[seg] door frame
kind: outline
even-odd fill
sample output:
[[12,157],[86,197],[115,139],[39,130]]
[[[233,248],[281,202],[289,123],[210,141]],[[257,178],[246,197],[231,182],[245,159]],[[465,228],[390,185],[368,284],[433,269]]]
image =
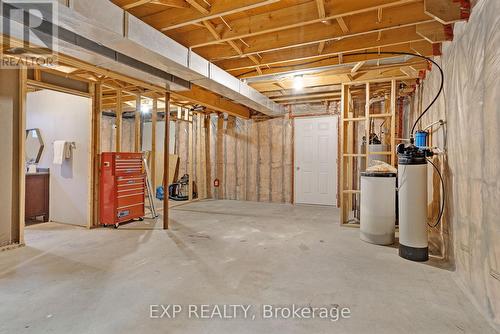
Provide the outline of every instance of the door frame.
[[297,183],[296,162],[297,158],[296,149],[297,143],[296,120],[299,119],[312,119],[331,118],[335,118],[337,121],[337,152],[336,163],[337,167],[336,180],[336,201],[331,205],[340,208],[339,201],[339,181],[340,183],[339,173],[340,169],[339,162],[340,161],[339,156],[340,153],[338,149],[340,144],[340,136],[339,129],[340,115],[336,114],[327,114],[325,115],[298,115],[293,117],[293,122],[292,126],[293,130],[293,134],[292,167],[292,178],[293,176],[292,185],[292,205],[318,205],[316,204],[309,204],[297,203]]
[[96,84],[87,82],[88,88],[88,92],[80,91],[60,85],[56,85],[42,81],[40,76],[35,68],[33,79],[28,78],[28,72],[27,68],[19,68],[20,78],[20,115],[19,138],[20,142],[18,154],[19,154],[19,167],[20,171],[19,176],[20,178],[19,183],[20,187],[19,196],[19,244],[24,245],[25,241],[25,180],[26,175],[25,168],[26,161],[25,155],[27,104],[27,96],[29,87],[45,89],[77,96],[85,97],[90,99],[89,118],[90,143],[89,158],[89,181],[88,189],[89,199],[87,203],[88,218],[85,225],[77,225],[88,229],[95,227],[97,218],[95,214],[95,204],[97,200],[95,192],[92,189],[92,185],[97,182],[98,174],[94,167],[95,162],[99,159],[98,153],[95,148],[95,137],[100,130],[96,125],[95,108],[96,94]]

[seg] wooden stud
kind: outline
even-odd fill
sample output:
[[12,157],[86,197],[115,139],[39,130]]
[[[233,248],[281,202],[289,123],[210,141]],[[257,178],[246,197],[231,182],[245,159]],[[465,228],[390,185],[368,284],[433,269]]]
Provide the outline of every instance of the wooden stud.
[[370,88],[370,83],[368,82],[365,84],[366,94],[365,100],[366,98],[365,111],[365,139],[366,137],[365,144],[365,153],[366,157],[365,164],[365,170],[369,167],[370,143],[371,128],[370,109],[371,105],[370,104],[371,95]]
[[198,199],[204,199],[203,195],[204,191],[203,192],[204,187],[202,167],[202,122],[201,122],[203,113],[198,113],[192,116],[196,118],[196,141],[195,145],[196,157],[196,178],[198,194]]
[[[26,132],[26,110],[27,88],[27,69],[23,65],[19,70],[19,80],[18,87],[19,91],[18,102],[19,111],[18,128],[18,139],[19,143],[18,158],[18,188],[19,186],[18,193],[19,197],[12,201],[19,203],[18,207],[19,211],[14,215],[18,217],[18,224],[12,228],[12,236],[20,245],[24,244],[25,214],[25,171],[26,161],[25,154]],[[13,176],[14,178],[16,172],[14,170]],[[13,219],[13,224],[15,224]]]
[[224,168],[225,170],[224,161],[224,115],[219,113],[217,124],[216,156],[217,162],[217,178],[220,183],[219,188],[217,188],[217,199],[221,200],[224,199],[225,194],[224,191],[225,182],[224,177]]
[[117,99],[115,112],[116,116],[115,127],[116,125],[115,147],[115,151],[117,152],[121,152],[121,147],[122,147],[121,143],[122,139],[122,117],[123,119],[122,110],[123,112],[122,106],[123,108],[122,101],[122,90],[118,88],[117,93]]
[[213,198],[212,187],[213,187],[212,183],[213,183],[212,177],[211,152],[211,139],[213,130],[212,129],[211,118],[210,114],[205,116],[205,155],[206,159],[205,162],[206,170],[205,174],[206,190],[206,198]]
[[141,127],[142,120],[141,101],[141,95],[137,95],[136,98],[136,108],[134,122],[134,129],[135,127],[134,136],[134,151],[136,152],[140,152],[142,148],[141,145],[142,140]]
[[390,108],[391,114],[391,146],[390,144],[391,150],[391,165],[395,167],[396,165],[396,110],[396,105],[397,93],[396,80],[392,80],[391,83],[391,104]]
[[165,124],[164,147],[164,154],[163,171],[164,169],[163,178],[163,184],[165,192],[165,197],[163,203],[163,229],[168,230],[169,228],[169,202],[168,198],[169,176],[169,153],[170,131],[170,127],[168,126],[170,122],[170,99],[171,97],[168,91],[165,95]]
[[194,178],[193,171],[194,173],[194,168],[193,163],[194,165],[193,144],[193,129],[194,115],[191,116],[192,111],[188,110],[189,117],[188,132],[188,165],[189,183],[189,187],[188,200],[191,201],[193,200]]
[[95,227],[99,225],[99,210],[100,176],[100,167],[101,145],[102,110],[102,85],[98,83],[91,85],[91,91],[93,92],[92,107],[92,158],[93,170],[91,186],[91,194],[92,212],[90,226],[88,227]]
[[[157,186],[156,173],[157,142],[156,137],[157,130],[158,112],[158,99],[154,97],[153,101],[152,114],[152,129],[151,154],[150,158],[152,181],[153,190],[156,190]],[[165,128],[169,125],[165,124]]]

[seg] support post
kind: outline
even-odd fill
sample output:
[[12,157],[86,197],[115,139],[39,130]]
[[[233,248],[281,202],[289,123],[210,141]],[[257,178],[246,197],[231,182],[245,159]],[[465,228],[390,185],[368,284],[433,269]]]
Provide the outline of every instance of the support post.
[[134,151],[136,152],[140,152],[142,147],[141,146],[141,124],[142,118],[141,120],[142,115],[141,108],[141,96],[138,94],[136,97],[136,107],[134,123],[135,130],[134,133]]
[[211,118],[210,113],[204,117],[205,127],[205,160],[206,168],[205,172],[206,194],[206,198],[213,198],[212,190],[212,186],[213,180],[212,181],[211,152],[211,148],[210,146],[212,133]]
[[102,97],[102,86],[99,82],[91,85],[91,91],[93,94],[92,126],[92,148],[93,172],[91,186],[92,184],[92,213],[90,225],[89,227],[94,227],[99,225],[99,209],[100,165],[101,143]]
[[157,121],[158,109],[158,100],[156,97],[153,99],[152,116],[152,129],[151,156],[150,154],[151,163],[150,161],[151,166],[152,182],[153,190],[155,190],[157,186],[156,179],[156,152],[157,148],[156,141]]
[[397,100],[396,93],[396,80],[392,80],[391,83],[391,138],[391,164],[392,166],[396,166],[396,98]]
[[165,125],[164,148],[164,165],[163,182],[164,190],[163,213],[163,229],[168,230],[169,228],[169,200],[168,196],[169,178],[169,139],[170,133],[169,129],[170,115],[170,92],[165,92]]
[[217,190],[217,199],[221,200],[224,199],[225,194],[224,193],[224,167],[225,169],[224,162],[224,117],[223,113],[218,115],[217,128],[216,151],[217,177],[219,181],[219,187]]
[[193,195],[194,177],[193,173],[194,171],[193,165],[194,161],[193,146],[193,124],[195,120],[194,117],[194,113],[190,111],[188,111],[188,116],[189,114],[188,121],[189,119],[188,128],[188,163],[189,185],[189,189],[188,198],[190,203],[193,199]]
[[116,114],[116,126],[115,147],[115,151],[117,152],[121,152],[122,130],[122,93],[121,89],[117,89],[116,108],[115,112]]

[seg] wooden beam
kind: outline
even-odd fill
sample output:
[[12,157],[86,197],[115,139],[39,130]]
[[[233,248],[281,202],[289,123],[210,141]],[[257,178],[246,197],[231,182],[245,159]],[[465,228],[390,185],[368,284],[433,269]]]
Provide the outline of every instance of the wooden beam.
[[322,54],[325,47],[325,42],[323,41],[319,43],[318,48],[318,55],[321,55]]
[[349,29],[347,25],[342,17],[339,17],[336,19],[339,25],[339,26],[344,34],[347,34],[349,31]]
[[450,41],[453,40],[453,30],[452,25],[443,25],[442,23],[435,21],[426,23],[416,25],[416,32],[426,40],[431,43],[438,43],[446,41]]
[[199,23],[205,20],[213,19],[221,16],[225,16],[263,6],[271,4],[279,0],[242,0],[238,1],[230,0],[220,0],[214,2],[210,9],[210,13],[208,15],[195,10],[176,9],[176,8],[152,14],[142,18],[145,22],[162,31],[173,29],[192,24]]
[[450,24],[459,21],[464,20],[468,18],[470,13],[470,3],[468,8],[462,6],[462,1],[450,0],[424,0],[424,10],[426,14],[432,17],[438,21],[443,24]]
[[[395,8],[387,9],[382,23],[377,23],[376,12],[370,12],[352,16],[347,18],[350,29],[346,35],[339,26],[335,25],[327,26],[321,23],[312,24],[299,28],[291,29],[245,39],[249,47],[245,48],[243,55],[259,53],[265,53],[299,47],[313,46],[322,41],[331,41],[335,44],[342,43],[349,38],[356,38],[359,40],[367,39],[376,41],[379,36],[378,32],[382,31],[382,36],[401,29],[412,29],[415,34],[415,24],[434,21],[423,13],[422,7],[420,3],[417,3],[406,6],[404,11],[400,11]],[[197,54],[211,61],[219,61],[223,59],[238,58],[243,54],[234,51],[234,49],[223,44],[218,44],[208,47],[200,48],[196,49]],[[418,39],[423,39],[420,35]]]
[[351,74],[355,74],[365,63],[365,61],[361,61],[359,62],[352,68],[351,73]]
[[324,0],[316,0],[317,7],[318,13],[318,17],[323,20],[325,19],[326,15]]
[[328,98],[331,98],[336,97],[334,98],[340,97],[340,91],[330,91],[330,92],[310,94],[293,95],[277,97],[278,98],[273,98],[273,101],[278,103],[282,103],[285,101],[301,100],[322,99],[328,100]]
[[204,20],[202,23],[206,28],[212,35],[215,39],[219,40],[221,39],[220,36],[215,27],[209,20]]
[[122,93],[121,89],[117,89],[117,96],[116,107],[115,111],[116,115],[115,126],[116,126],[115,145],[115,151],[117,152],[121,152],[122,130],[122,110],[123,112],[122,105]]
[[204,15],[208,15],[210,12],[210,6],[206,6],[208,5],[205,3],[201,3],[196,0],[184,0],[199,12],[203,14]]
[[153,0],[151,3],[164,6],[178,8],[189,8],[189,4],[184,0]]
[[[407,4],[412,4],[416,0],[369,0],[369,4],[364,1],[340,0],[326,2],[325,11],[329,14],[324,19],[318,18],[318,11],[316,2],[312,1],[272,11],[242,17],[231,21],[231,29],[225,29],[221,35],[222,41],[233,40],[255,36],[304,26],[305,27],[315,23],[319,23],[324,20],[332,20],[338,17],[348,17],[355,14],[375,12],[374,16],[376,19],[376,9],[381,7],[385,8]],[[203,29],[190,31],[189,34],[181,33],[172,34],[171,37],[184,45],[196,48],[209,45],[217,44],[218,40],[214,39],[208,32]],[[407,11],[406,7],[401,7],[401,14],[408,15]],[[423,5],[419,3],[420,13],[423,13]],[[332,28],[331,25],[326,28]],[[418,15],[418,11],[414,13]],[[158,27],[154,23],[153,26]]]
[[165,124],[164,147],[164,154],[163,171],[164,169],[163,178],[163,185],[165,192],[165,197],[163,201],[163,229],[168,231],[169,227],[169,201],[168,197],[169,177],[169,159],[170,127],[169,125],[170,121],[170,94],[168,91],[165,95]]
[[[384,32],[381,39],[377,41],[378,35],[376,32],[369,34],[346,38],[336,42],[326,45],[321,56],[318,56],[317,50],[317,46],[313,45],[289,49],[273,52],[263,53],[260,61],[262,66],[266,65],[270,66],[274,64],[302,60],[308,60],[315,58],[327,56],[335,56],[339,54],[345,54],[375,48],[381,48],[404,44],[411,42],[425,41],[423,37],[416,33],[416,28],[414,26],[389,30]],[[252,68],[256,66],[252,61],[242,58],[217,61],[216,65],[228,71],[247,68]]]
[[152,2],[152,0],[136,0],[138,1],[134,1],[126,5],[122,6],[122,10],[123,9],[127,11],[136,7],[138,7],[148,3]]
[[227,113],[234,116],[246,119],[250,119],[250,109],[246,107],[239,104],[235,103],[207,90],[193,84],[191,91],[183,91],[172,93],[172,97],[173,96],[177,98],[182,98],[207,107],[212,110]]

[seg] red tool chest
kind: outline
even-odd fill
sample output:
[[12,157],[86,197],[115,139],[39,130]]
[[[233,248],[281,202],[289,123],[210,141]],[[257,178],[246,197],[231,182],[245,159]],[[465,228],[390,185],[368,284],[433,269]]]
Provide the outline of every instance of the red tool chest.
[[100,224],[105,226],[114,225],[116,229],[121,223],[135,219],[143,219],[145,212],[145,172],[142,157],[142,153],[124,153],[106,152],[101,154],[100,193]]

